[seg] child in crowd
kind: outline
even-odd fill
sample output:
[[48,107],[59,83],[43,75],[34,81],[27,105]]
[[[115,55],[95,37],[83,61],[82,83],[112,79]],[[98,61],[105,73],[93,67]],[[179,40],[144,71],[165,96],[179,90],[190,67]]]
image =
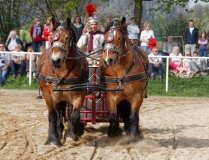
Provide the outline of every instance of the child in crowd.
[[202,57],[207,57],[207,47],[208,41],[207,36],[205,31],[202,31],[200,35],[200,37],[198,41],[199,46],[200,44],[199,49],[199,56]]
[[155,78],[155,71],[157,71],[159,76],[159,81],[162,82],[163,71],[162,66],[162,58],[158,56],[160,55],[158,54],[159,52],[157,47],[153,47],[152,52],[152,53],[148,55],[148,60],[149,58],[150,65],[151,79],[154,80]]
[[[30,58],[30,54],[27,54],[26,57],[26,72],[27,72],[26,76],[29,77],[29,68]],[[36,54],[32,54],[31,58],[32,56],[32,70],[31,70],[33,73],[34,78],[35,76],[35,67],[36,63],[35,65],[36,58]],[[30,52],[34,52],[33,48],[30,46],[29,46],[27,51]]]
[[[191,72],[191,68],[190,65],[191,59],[187,58],[185,58],[181,61],[183,62],[183,67],[180,67],[180,72],[181,74],[184,70],[187,74],[187,77],[189,77]],[[185,54],[186,57],[190,57],[190,52],[188,51],[186,51]]]
[[169,68],[170,67],[172,70],[173,68],[175,73],[179,73],[181,69],[182,65],[182,58],[181,60],[182,56],[182,55],[179,51],[179,47],[175,46],[177,47],[173,47],[172,53],[169,55],[170,57],[173,56],[178,56],[176,57],[170,58]]

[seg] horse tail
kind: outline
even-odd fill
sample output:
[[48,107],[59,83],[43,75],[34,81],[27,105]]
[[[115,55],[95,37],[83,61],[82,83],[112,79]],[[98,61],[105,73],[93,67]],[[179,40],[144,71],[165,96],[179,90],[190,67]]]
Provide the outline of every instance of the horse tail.
[[147,79],[144,91],[144,98],[148,98],[148,81]]

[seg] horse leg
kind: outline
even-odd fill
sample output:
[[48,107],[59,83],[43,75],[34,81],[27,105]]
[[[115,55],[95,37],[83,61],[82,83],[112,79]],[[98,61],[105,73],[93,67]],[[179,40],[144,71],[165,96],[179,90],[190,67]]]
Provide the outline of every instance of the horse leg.
[[116,104],[112,98],[110,97],[112,96],[107,96],[109,97],[106,101],[109,111],[110,115],[109,120],[110,125],[108,127],[108,137],[116,137],[121,135],[122,133],[122,131],[120,127],[119,126],[119,122],[117,113],[116,108]]
[[62,101],[58,103],[57,102],[56,107],[57,119],[56,123],[57,127],[57,132],[59,136],[59,138],[60,136],[62,140],[62,133],[64,129],[64,124],[63,126],[62,120],[63,116],[65,116],[66,101]]
[[141,131],[139,129],[139,110],[142,103],[143,97],[142,95],[139,99],[138,97],[138,100],[133,103],[131,107],[131,113],[129,119],[130,117],[130,123],[131,135],[133,136],[137,136],[141,134]]
[[130,124],[130,118],[129,120],[130,112],[130,103],[126,100],[122,101],[117,104],[117,111],[120,117],[120,119],[121,117],[124,123],[124,129],[127,135],[130,135],[131,131]]
[[66,133],[65,136],[65,137],[69,137],[68,136],[72,138],[72,139],[76,141],[77,139],[78,141],[78,137],[82,135],[84,132],[84,124],[80,122],[80,114],[79,110],[74,109],[71,114],[69,114],[68,128]]
[[49,111],[48,120],[49,118],[49,125],[48,138],[45,144],[49,144],[48,145],[52,143],[53,144],[57,146],[60,146],[61,145],[61,141],[60,143],[61,138],[58,133],[57,130],[57,118],[58,120],[57,111],[54,109],[53,109]]

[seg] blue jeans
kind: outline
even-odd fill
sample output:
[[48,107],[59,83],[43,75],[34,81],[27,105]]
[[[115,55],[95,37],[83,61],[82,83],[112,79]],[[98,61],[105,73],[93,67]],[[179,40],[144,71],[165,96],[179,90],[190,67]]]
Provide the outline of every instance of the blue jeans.
[[141,46],[141,47],[147,54],[148,56],[151,52],[151,50],[147,47],[149,46]]
[[32,41],[32,45],[34,52],[39,52],[40,50],[41,44],[42,46],[42,41]]
[[[162,56],[169,56],[169,54],[165,52],[163,52]],[[162,61],[165,62],[166,62],[167,58],[162,58]],[[181,53],[182,53],[182,52],[181,51]]]
[[202,57],[207,57],[207,49],[200,49],[199,52],[199,56]]
[[4,84],[6,80],[9,70],[7,67],[6,70],[3,71],[2,68],[4,67],[0,67],[0,82],[2,82]]
[[17,64],[12,60],[11,59],[10,64],[12,74],[16,74],[16,71],[17,69],[19,74],[23,74],[26,64],[25,60],[21,61],[21,64]]
[[158,76],[161,76],[162,78],[163,74],[162,64],[159,64],[158,67],[155,67],[154,64],[150,63],[150,73],[156,75],[156,72],[158,72]]

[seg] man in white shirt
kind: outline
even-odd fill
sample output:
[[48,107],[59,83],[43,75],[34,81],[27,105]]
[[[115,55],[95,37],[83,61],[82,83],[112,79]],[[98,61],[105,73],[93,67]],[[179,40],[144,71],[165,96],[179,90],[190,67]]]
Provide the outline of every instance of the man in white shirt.
[[131,17],[130,22],[131,20],[131,24],[129,24],[127,28],[128,32],[128,36],[131,41],[136,45],[140,44],[139,43],[138,40],[139,32],[140,32],[139,28],[135,23],[135,18],[133,17]]

